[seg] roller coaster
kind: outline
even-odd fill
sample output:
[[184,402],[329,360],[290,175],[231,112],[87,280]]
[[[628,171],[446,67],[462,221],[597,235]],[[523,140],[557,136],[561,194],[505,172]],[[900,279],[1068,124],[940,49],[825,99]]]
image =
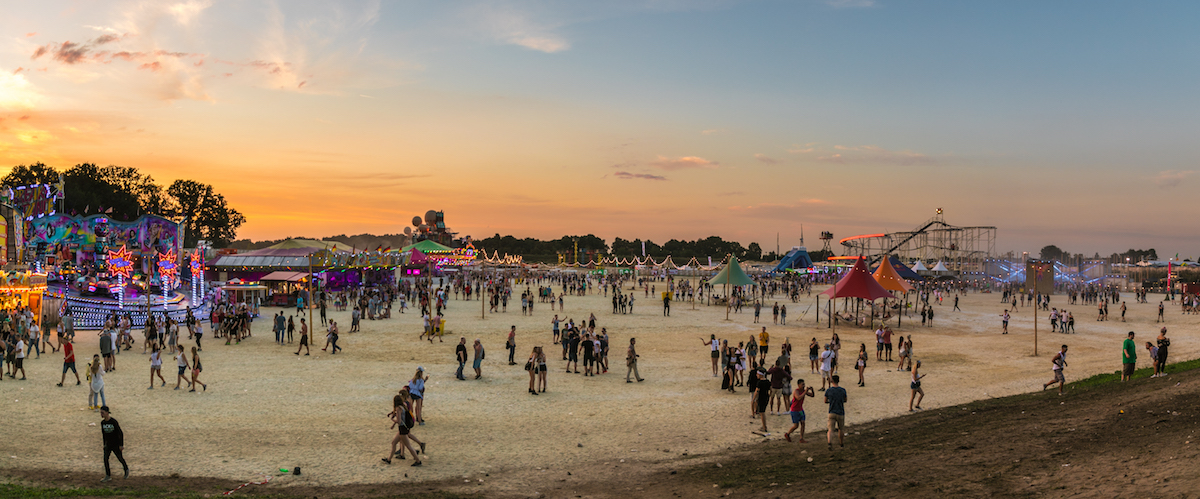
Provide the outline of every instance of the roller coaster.
[[907,262],[918,260],[929,263],[941,261],[952,271],[959,273],[986,272],[986,262],[995,252],[997,227],[991,226],[956,226],[946,223],[943,217],[943,210],[938,208],[935,216],[911,231],[851,236],[840,240],[845,256],[865,256],[873,263],[878,261],[885,255],[894,255]]

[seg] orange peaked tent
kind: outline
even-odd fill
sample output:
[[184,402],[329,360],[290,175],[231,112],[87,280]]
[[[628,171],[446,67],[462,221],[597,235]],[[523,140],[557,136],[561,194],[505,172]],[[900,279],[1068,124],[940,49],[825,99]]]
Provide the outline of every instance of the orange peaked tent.
[[891,291],[907,292],[913,288],[900,276],[891,263],[889,258],[885,256],[876,270],[873,275],[874,279],[884,288]]

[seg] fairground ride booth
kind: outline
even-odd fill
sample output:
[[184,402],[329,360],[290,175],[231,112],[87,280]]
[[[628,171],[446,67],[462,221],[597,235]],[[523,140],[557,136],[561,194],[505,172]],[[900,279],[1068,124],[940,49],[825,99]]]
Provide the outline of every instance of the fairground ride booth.
[[309,275],[313,277],[313,293],[318,294],[325,290],[337,290],[393,282],[394,269],[401,265],[401,255],[393,252],[373,251],[355,252],[339,250],[336,243],[305,239],[289,239],[267,248],[219,257],[209,270],[209,277],[217,281],[238,283],[228,291],[253,291],[242,287],[252,285],[264,287],[262,304],[284,303],[280,306],[294,306],[299,298],[305,298],[305,303],[312,304],[308,299]]
[[31,310],[41,312],[43,297],[47,289],[46,275],[28,271],[0,271],[0,309],[13,310],[21,306],[26,306]]

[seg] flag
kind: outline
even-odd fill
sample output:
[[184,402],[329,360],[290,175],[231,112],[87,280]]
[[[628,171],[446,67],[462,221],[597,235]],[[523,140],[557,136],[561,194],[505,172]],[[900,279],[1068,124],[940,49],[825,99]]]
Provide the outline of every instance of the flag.
[[389,246],[383,250],[384,253],[388,252],[392,249],[391,246]]
[[378,252],[379,252],[383,249],[383,245],[379,245],[375,251]]

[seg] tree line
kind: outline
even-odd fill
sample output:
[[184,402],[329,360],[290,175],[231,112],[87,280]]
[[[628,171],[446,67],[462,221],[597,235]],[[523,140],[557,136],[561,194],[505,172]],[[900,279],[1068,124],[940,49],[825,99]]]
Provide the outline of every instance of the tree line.
[[[660,244],[651,240],[615,238],[610,246],[606,240],[592,234],[582,235],[565,235],[558,239],[542,240],[531,238],[519,239],[510,235],[504,236],[496,235],[473,241],[474,248],[488,251],[489,255],[497,251],[501,254],[522,255],[527,262],[556,262],[559,254],[571,255],[577,247],[579,251],[579,261],[588,262],[588,253],[625,258],[643,255],[643,242],[646,256],[661,259],[671,255],[673,262],[681,265],[694,257],[706,264],[709,256],[718,261],[728,254],[734,254],[739,260],[772,261],[781,257],[773,252],[763,254],[760,244],[753,242],[744,247],[736,241],[726,241],[716,235],[691,241],[672,239]],[[566,261],[573,261],[569,255]]]
[[225,247],[234,240],[238,229],[246,220],[240,212],[229,206],[223,195],[216,193],[211,185],[189,180],[176,180],[166,187],[156,183],[153,178],[133,167],[111,165],[102,167],[92,163],[81,163],[60,172],[54,168],[40,162],[14,167],[0,182],[5,187],[13,188],[25,185],[58,183],[61,175],[65,185],[61,211],[69,215],[107,214],[112,220],[131,221],[145,214],[152,214],[182,222],[185,230],[184,247],[194,247],[197,240],[206,239],[215,247]]

